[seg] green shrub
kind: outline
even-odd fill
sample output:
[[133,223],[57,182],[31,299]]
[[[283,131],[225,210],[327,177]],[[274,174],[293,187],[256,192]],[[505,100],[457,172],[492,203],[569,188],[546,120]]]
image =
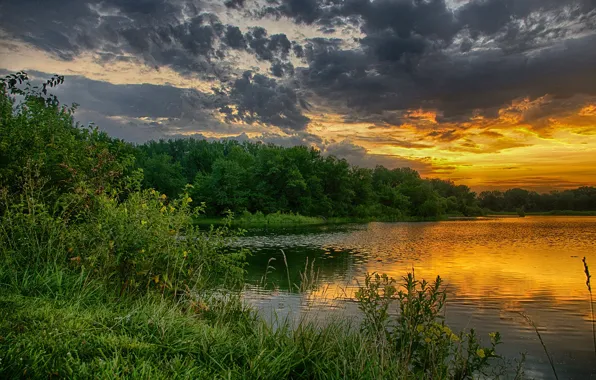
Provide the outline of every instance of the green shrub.
[[170,200],[164,195],[151,190],[131,192],[124,201],[119,201],[117,196],[97,195],[92,197],[92,205],[84,212],[79,211],[76,218],[72,218],[71,205],[80,205],[86,201],[86,197],[68,197],[68,204],[61,203],[62,207],[50,206],[37,197],[44,191],[34,188],[35,184],[27,183],[18,201],[5,196],[5,213],[0,231],[0,259],[3,265],[17,273],[25,271],[38,271],[48,267],[66,267],[73,271],[87,272],[92,277],[103,279],[119,288],[120,292],[145,290],[151,288],[176,292],[193,288],[216,284],[239,285],[243,279],[244,251],[224,254],[223,249],[231,233],[227,225],[202,233],[192,224],[192,217],[200,208],[190,209],[191,199],[187,194],[178,199]]
[[[360,288],[356,294],[360,309],[364,315],[362,331],[399,363],[399,367],[406,368],[419,378],[442,378],[465,379],[487,369],[491,358],[498,358],[495,347],[501,342],[499,333],[490,334],[491,345],[487,347],[481,346],[474,331],[455,334],[443,321],[442,311],[446,300],[446,293],[441,287],[442,282],[439,276],[434,283],[416,280],[412,272],[404,277],[402,284],[397,284],[395,280],[387,276],[374,273],[366,276],[364,286]],[[398,312],[392,315],[390,309],[397,302]]]

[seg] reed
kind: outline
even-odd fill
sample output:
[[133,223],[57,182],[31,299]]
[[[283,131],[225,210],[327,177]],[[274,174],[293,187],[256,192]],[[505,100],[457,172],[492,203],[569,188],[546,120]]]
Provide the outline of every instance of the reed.
[[558,376],[556,371],[554,362],[551,356],[548,351],[548,350],[536,325],[532,319],[526,314],[522,312],[518,312],[534,329],[542,346],[545,353],[552,369],[554,375],[557,380],[558,380]]
[[594,305],[592,292],[591,285],[591,276],[587,262],[587,261],[585,256],[582,260],[584,268],[584,272],[586,276],[586,286],[587,286],[590,298],[591,318],[593,340],[594,346],[594,351],[596,355],[596,333],[595,322]]

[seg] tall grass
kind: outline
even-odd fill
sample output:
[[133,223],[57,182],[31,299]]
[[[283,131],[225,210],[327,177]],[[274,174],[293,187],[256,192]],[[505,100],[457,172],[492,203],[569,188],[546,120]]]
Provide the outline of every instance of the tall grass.
[[519,313],[533,328],[541,344],[546,355],[552,370],[555,378],[558,379],[558,377],[555,366],[554,361],[551,356],[541,335],[538,328],[532,319],[526,314],[525,313],[519,312]]
[[594,346],[594,351],[596,355],[596,331],[595,320],[594,305],[591,286],[591,276],[587,262],[586,258],[585,256],[582,260],[584,268],[584,272],[586,276],[586,285],[589,293],[590,299],[591,319],[592,331]]
[[306,225],[323,224],[327,221],[324,218],[304,216],[297,213],[283,213],[279,212],[268,214],[264,214],[259,211],[253,214],[245,210],[235,221],[235,224],[242,226],[250,226],[254,227],[267,226],[275,227],[293,225]]

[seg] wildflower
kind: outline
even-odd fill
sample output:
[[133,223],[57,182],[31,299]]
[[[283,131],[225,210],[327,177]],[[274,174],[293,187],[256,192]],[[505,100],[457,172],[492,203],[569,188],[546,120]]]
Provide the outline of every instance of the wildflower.
[[155,275],[153,279],[156,284],[159,283],[159,275]]
[[496,339],[497,335],[497,333],[495,332],[491,332],[490,334],[489,332],[489,336],[492,342],[493,341]]
[[186,201],[189,203],[193,202],[192,201],[192,198],[191,197],[187,197]]
[[183,251],[183,257],[186,258],[187,258],[188,255],[188,251],[184,250],[186,251]]
[[73,248],[71,247],[68,248],[68,253],[72,253],[73,252]]
[[146,220],[142,220],[141,223],[141,225],[146,225],[147,223],[147,221]]
[[458,336],[455,334],[451,334],[450,339],[454,342],[458,342],[460,340]]
[[428,337],[424,339],[426,340],[425,341],[426,343],[430,343],[431,341],[432,340]]
[[418,325],[416,329],[417,329],[417,331],[421,333],[422,332],[424,331],[424,326],[422,325]]
[[172,206],[169,207],[170,212],[172,212],[176,209]]
[[167,197],[165,194],[161,194],[160,198],[164,200],[168,198]]
[[162,213],[166,211],[166,207],[164,206],[162,206],[160,210],[161,213],[162,211]]
[[446,335],[450,336],[452,333],[451,329],[447,326],[443,326],[443,330]]
[[145,253],[145,249],[141,249],[140,252],[141,253]]
[[482,348],[478,348],[476,352],[479,357],[481,358],[485,358],[485,353],[483,349]]

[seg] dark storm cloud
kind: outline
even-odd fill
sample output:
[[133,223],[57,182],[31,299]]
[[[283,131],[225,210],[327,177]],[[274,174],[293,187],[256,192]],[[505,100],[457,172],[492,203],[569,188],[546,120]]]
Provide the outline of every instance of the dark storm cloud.
[[429,172],[432,166],[425,162],[410,160],[401,156],[393,155],[371,154],[363,147],[346,140],[338,143],[334,142],[323,146],[321,150],[326,155],[333,155],[337,157],[346,159],[351,164],[359,167],[372,168],[381,165],[391,169],[399,167],[409,167],[422,172]]
[[[70,60],[86,52],[92,53],[102,63],[113,61],[127,61],[144,63],[156,68],[167,66],[184,75],[197,76],[210,80],[220,80],[224,87],[240,83],[233,80],[243,72],[226,61],[228,49],[242,50],[254,55],[257,59],[269,62],[271,74],[276,77],[290,76],[294,74],[294,66],[288,61],[292,55],[301,56],[303,51],[300,45],[289,40],[285,34],[270,34],[263,28],[253,28],[244,34],[238,26],[223,24],[216,14],[206,12],[205,2],[182,0],[109,0],[103,1],[47,0],[41,7],[39,1],[25,0],[20,2],[5,2],[0,5],[0,29],[16,40],[23,40],[64,60]],[[220,104],[212,108],[226,107],[237,100],[239,109],[244,111],[234,119],[253,123],[257,122],[267,124],[279,121],[277,125],[283,128],[302,129],[308,120],[296,106],[298,100],[293,91],[286,86],[279,86],[273,81],[258,77],[241,90],[236,86],[233,90],[233,98],[220,97]],[[110,95],[101,100],[83,95],[85,102],[98,105],[103,102],[103,111],[110,115],[121,114],[127,116],[137,107],[130,102],[146,97],[140,92],[124,102],[111,101],[147,89],[119,86],[118,91],[125,95],[112,93],[105,88],[100,90]],[[180,98],[175,89],[164,87],[159,90],[159,100],[148,100],[147,104],[156,103],[156,107],[149,111],[162,110],[164,104],[171,104],[167,97],[173,97],[175,103]],[[267,100],[267,105],[259,105],[260,100],[250,101],[245,97],[255,94]],[[184,111],[177,105],[169,105],[168,117]],[[227,5],[233,8],[243,6],[243,1],[230,1]],[[251,91],[241,96],[243,90]],[[90,87],[90,93],[96,90]]]
[[[547,106],[553,110],[563,108],[567,98],[580,94],[596,96],[596,0],[470,0],[453,9],[443,0],[266,0],[258,2],[231,0],[216,2],[209,0],[109,0],[101,1],[50,0],[44,1],[24,0],[0,3],[0,29],[13,39],[25,41],[64,60],[69,60],[89,51],[103,63],[111,61],[143,62],[157,68],[167,66],[185,75],[198,75],[206,79],[222,81],[224,88],[215,107],[225,113],[228,120],[272,124],[291,130],[304,130],[309,120],[302,112],[314,98],[320,108],[345,115],[346,120],[396,124],[407,122],[405,109],[436,109],[438,122],[460,122],[475,114],[495,119],[499,109],[516,99],[526,97],[533,99],[549,94],[553,99]],[[246,28],[225,24],[208,10],[219,9],[229,15],[244,7],[247,15],[258,15],[296,23],[288,28],[318,30],[322,37],[293,41],[284,33],[271,34],[262,27]],[[270,65],[269,72],[241,78],[242,70],[226,60],[239,50],[251,54]],[[537,110],[525,116],[528,120],[541,119]],[[326,38],[331,31],[343,38]],[[281,78],[277,83],[267,76]],[[360,35],[350,34],[357,27]],[[300,58],[306,66],[298,67]],[[266,4],[255,10],[255,4]]]
[[417,142],[413,142],[405,140],[392,137],[382,136],[361,136],[356,139],[359,141],[365,141],[389,146],[407,148],[414,148],[418,149],[431,148],[434,146],[433,145]]
[[[279,85],[272,79],[247,72],[242,78],[235,82],[231,92],[204,93],[194,89],[186,89],[163,85],[141,84],[128,84],[118,85],[102,81],[91,80],[81,76],[66,76],[63,84],[51,90],[64,104],[76,103],[80,105],[75,118],[84,123],[94,122],[112,135],[126,140],[140,142],[155,138],[173,136],[177,134],[197,132],[238,133],[243,130],[252,131],[262,131],[265,125],[275,125],[288,130],[292,135],[301,134],[309,119],[303,116],[295,105],[297,101],[296,94],[289,88]],[[28,72],[35,85],[52,76],[49,73]],[[217,115],[221,112],[226,116],[227,122],[222,122]],[[245,122],[256,126],[241,125],[236,122]],[[9,72],[0,69],[0,75],[5,75]],[[235,113],[228,113],[233,109],[237,109]]]
[[225,38],[224,40],[229,47],[236,49],[242,49],[246,48],[246,40],[240,29],[236,26],[228,25],[225,32]]
[[[283,34],[267,35],[266,29],[258,28],[245,34],[236,25],[223,25],[217,15],[208,12],[207,1],[175,0],[108,0],[100,2],[89,0],[49,0],[42,3],[35,0],[24,0],[19,2],[5,2],[0,5],[0,28],[12,38],[25,41],[64,60],[71,60],[84,52],[98,53],[103,62],[132,54],[140,61],[155,67],[169,66],[183,74],[228,80],[233,74],[234,69],[221,62],[229,49],[245,49],[263,61],[286,61],[292,51],[292,42]],[[242,6],[243,1],[230,1],[227,5],[233,8]]]
[[296,105],[298,101],[297,94],[290,88],[279,84],[274,80],[260,74],[254,75],[250,72],[245,72],[241,78],[235,81],[229,94],[230,98],[236,106],[236,110],[229,107],[222,107],[220,111],[226,115],[226,119],[230,121],[244,121],[249,123],[260,122],[294,130],[304,130],[310,120],[306,117]]
[[332,40],[311,40],[307,53],[308,67],[299,71],[304,86],[319,97],[344,106],[343,113],[380,116],[385,111],[422,107],[440,110],[439,121],[458,121],[467,119],[473,111],[494,118],[499,108],[520,97],[536,98],[548,94],[560,99],[576,94],[596,94],[596,49],[596,37],[596,0],[472,0],[455,10],[448,8],[444,0],[417,1],[413,0],[376,0],[299,1],[285,0],[267,8],[269,13],[290,18],[300,23],[316,24],[325,27],[337,27],[339,20],[349,24],[357,21],[363,36],[357,49],[348,49]]

